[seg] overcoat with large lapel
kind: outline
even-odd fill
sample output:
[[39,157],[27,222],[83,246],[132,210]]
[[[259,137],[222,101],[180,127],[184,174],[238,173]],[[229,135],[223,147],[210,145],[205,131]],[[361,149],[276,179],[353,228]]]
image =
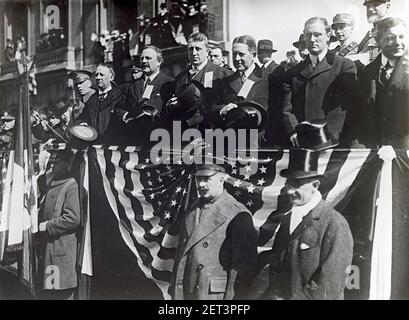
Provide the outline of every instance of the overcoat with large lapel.
[[[58,289],[64,289],[73,288],[78,285],[78,280],[76,268],[78,244],[78,230],[81,221],[79,192],[78,185],[73,178],[65,178],[60,180],[55,179],[51,182],[45,197],[45,201],[40,210],[39,218],[39,222],[47,221],[45,235],[43,235],[42,250],[42,255],[43,263],[40,268],[44,289],[47,281],[47,276],[50,276],[50,270],[46,270],[48,266],[57,266],[60,279]],[[57,199],[62,191],[63,203],[62,208],[57,207]],[[68,185],[64,188],[67,183]]]
[[407,53],[403,57],[399,59],[395,67],[389,82],[385,85],[379,81],[382,55],[380,55],[372,62],[358,73],[358,89],[355,107],[348,112],[347,118],[351,125],[351,132],[347,133],[349,141],[355,139],[369,148],[375,148],[384,145],[391,145],[396,148],[409,149],[409,57]]
[[[223,299],[227,296],[232,296],[234,289],[236,296],[244,296],[257,260],[257,234],[253,224],[251,215],[246,208],[225,191],[213,203],[204,205],[201,219],[199,225],[195,226],[195,216],[200,213],[200,208],[192,208],[185,218],[184,229],[176,257],[172,279],[172,290],[174,299]],[[227,288],[227,283],[233,269],[239,272],[234,288]]]
[[[269,286],[263,297],[267,299],[277,296],[287,299],[304,300],[316,299],[323,300],[343,299],[348,267],[351,265],[353,252],[353,238],[348,224],[344,217],[328,205],[325,201],[321,200],[318,205],[307,214],[291,235],[288,247],[284,252],[271,252],[270,261],[270,275]],[[275,230],[280,224],[278,218],[274,225]],[[284,271],[282,265],[290,267]]]
[[321,62],[313,69],[309,57],[286,72],[285,79],[282,86],[282,104],[283,120],[287,135],[291,134],[299,122],[320,119],[326,119],[330,135],[334,138],[338,139],[344,124],[346,109],[351,103],[353,90],[356,86],[356,68],[354,63],[349,59],[335,55],[329,52]]

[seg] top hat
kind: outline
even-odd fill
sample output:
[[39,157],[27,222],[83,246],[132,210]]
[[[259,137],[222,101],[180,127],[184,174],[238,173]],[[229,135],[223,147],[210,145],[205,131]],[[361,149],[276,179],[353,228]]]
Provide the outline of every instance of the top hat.
[[368,3],[373,2],[384,2],[382,3],[390,2],[390,0],[364,0],[363,6],[364,5],[365,7]]
[[293,43],[293,46],[297,48],[298,50],[303,43],[304,47],[306,46],[304,39],[304,38],[303,34],[300,34],[299,39],[299,40]]
[[68,76],[72,79],[74,84],[78,84],[83,82],[86,80],[91,80],[92,76],[92,73],[88,71],[84,70],[76,70],[78,71],[74,71],[70,72]]
[[273,48],[273,42],[271,40],[265,39],[261,39],[263,40],[259,40],[258,43],[257,50],[262,50],[274,52],[276,52],[278,51]]
[[225,169],[222,167],[218,165],[214,164],[203,164],[198,167],[195,172],[194,175],[197,176],[209,177],[214,175],[218,173],[225,173]]
[[297,136],[299,147],[304,148],[311,149],[317,151],[322,151],[327,149],[332,148],[338,145],[338,141],[330,137],[326,121],[317,120],[311,122],[305,121],[298,124],[295,129]]
[[351,14],[345,13],[339,13],[334,16],[332,26],[331,24],[332,29],[336,24],[341,24],[352,25],[353,27],[354,23],[355,25],[354,18]]
[[302,148],[294,148],[290,150],[289,163],[288,169],[281,170],[280,175],[287,178],[296,179],[301,179],[317,177],[318,178],[323,176],[318,173],[318,165],[319,153],[318,151]]
[[224,123],[226,128],[241,129],[263,129],[266,124],[268,120],[268,114],[265,108],[261,105],[253,101],[247,100],[243,100],[235,103],[239,107],[232,109],[225,115]]

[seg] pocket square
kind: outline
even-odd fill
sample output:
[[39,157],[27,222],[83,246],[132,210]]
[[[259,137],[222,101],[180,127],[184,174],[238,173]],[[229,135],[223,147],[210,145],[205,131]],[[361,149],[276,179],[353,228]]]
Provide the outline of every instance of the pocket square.
[[300,245],[300,249],[303,250],[309,249],[311,247],[309,245],[305,243],[301,243]]

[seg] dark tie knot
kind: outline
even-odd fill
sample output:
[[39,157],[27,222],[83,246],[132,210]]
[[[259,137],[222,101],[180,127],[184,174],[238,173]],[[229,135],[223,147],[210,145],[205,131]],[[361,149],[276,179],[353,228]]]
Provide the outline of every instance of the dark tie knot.
[[101,93],[103,94],[99,94],[99,101],[104,101],[106,98],[107,94],[105,93]]

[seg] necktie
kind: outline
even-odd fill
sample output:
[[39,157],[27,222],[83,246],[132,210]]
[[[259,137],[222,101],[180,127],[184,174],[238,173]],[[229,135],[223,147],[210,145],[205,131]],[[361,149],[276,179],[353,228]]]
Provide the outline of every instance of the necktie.
[[240,79],[241,77],[241,82],[243,85],[246,80],[246,77],[244,73],[245,72],[241,73]]
[[189,71],[192,78],[198,73],[198,70],[195,66],[191,66],[191,69]]
[[319,58],[317,55],[314,60],[312,62],[312,68],[314,69],[318,66],[319,62]]
[[147,80],[145,82],[144,87],[144,91],[149,84],[150,86],[151,81],[150,77],[149,79],[148,77]]
[[389,62],[389,60],[386,65],[381,69],[380,78],[380,82],[385,86],[388,84],[391,76],[392,70],[393,69]]
[[100,93],[99,96],[99,101],[101,102],[105,100],[106,98],[107,93]]

